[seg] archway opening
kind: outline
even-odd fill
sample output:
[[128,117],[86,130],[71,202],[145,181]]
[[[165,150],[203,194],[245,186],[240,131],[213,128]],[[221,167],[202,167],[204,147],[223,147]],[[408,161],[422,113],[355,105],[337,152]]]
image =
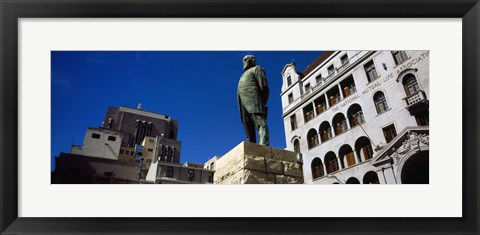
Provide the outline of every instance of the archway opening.
[[339,168],[337,160],[335,153],[330,151],[325,156],[324,160],[327,172],[327,174],[329,174],[339,170]]
[[363,178],[363,184],[380,184],[378,176],[376,172],[370,171],[366,173]]
[[365,122],[362,109],[360,105],[358,104],[352,104],[347,111],[347,115],[350,123],[350,125],[352,128],[356,126]]
[[401,180],[402,184],[429,184],[429,151],[422,151],[416,153],[412,156],[405,162],[401,171]]
[[353,150],[352,149],[349,145],[343,145],[339,150],[339,155],[342,168],[349,167],[355,165],[356,163]]
[[308,148],[310,149],[315,147],[318,146],[319,142],[318,139],[318,135],[315,129],[310,129],[308,133],[307,134]]
[[367,160],[372,158],[373,156],[373,151],[372,146],[370,141],[367,137],[363,136],[359,138],[358,138],[355,143],[355,149],[357,154],[357,158],[358,162],[361,162],[363,156],[363,159]]
[[335,135],[338,135],[348,130],[348,128],[345,116],[341,113],[337,113],[333,118],[332,120],[332,124],[334,128]]
[[320,133],[322,143],[332,138],[332,134],[331,127],[328,121],[325,121],[321,123],[319,130],[319,135]]
[[354,177],[350,177],[346,182],[346,184],[360,184],[360,181]]
[[324,171],[323,166],[321,159],[317,157],[318,158],[314,158],[311,165],[312,175],[312,176],[314,180],[323,176],[324,175]]

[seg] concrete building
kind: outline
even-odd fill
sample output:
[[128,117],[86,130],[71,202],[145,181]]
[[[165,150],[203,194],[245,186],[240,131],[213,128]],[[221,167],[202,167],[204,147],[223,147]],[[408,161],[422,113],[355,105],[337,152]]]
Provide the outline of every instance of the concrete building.
[[429,165],[429,51],[326,51],[303,71],[299,72],[294,63],[287,64],[281,73],[283,81],[281,96],[287,148],[300,154],[303,160],[304,183],[313,184],[354,183],[370,184],[375,183],[390,184],[429,183]]
[[140,104],[137,109],[121,106],[119,108],[109,107],[101,127],[97,128],[88,128],[81,146],[72,146],[70,153],[62,153],[56,159],[56,169],[52,177],[52,183],[212,183],[214,170],[204,169],[204,164],[188,163],[180,164],[181,142],[177,140],[178,126],[178,121],[174,120],[169,116],[142,110]]
[[173,163],[165,162],[158,161],[157,164],[152,164],[147,174],[146,179],[143,183],[168,184],[204,184],[206,183],[213,184],[213,177],[215,171],[206,169],[204,169],[204,164],[193,163],[187,162],[182,165]]
[[122,133],[105,129],[99,128],[88,128],[83,141],[83,145],[79,146],[72,146],[71,150],[71,154],[89,156],[93,157],[109,159],[118,160],[121,149],[122,137]]

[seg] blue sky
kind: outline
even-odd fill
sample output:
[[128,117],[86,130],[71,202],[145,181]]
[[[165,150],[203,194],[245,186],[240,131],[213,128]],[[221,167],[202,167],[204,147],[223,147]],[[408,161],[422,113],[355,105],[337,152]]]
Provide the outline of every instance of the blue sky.
[[109,106],[117,107],[126,106],[136,108],[140,102],[144,110],[169,115],[179,122],[178,140],[182,141],[181,162],[192,162],[203,163],[215,155],[221,156],[246,138],[238,111],[236,93],[238,80],[242,74],[242,57],[250,53],[256,56],[258,64],[265,68],[270,89],[268,124],[270,132],[270,147],[285,148],[285,138],[281,107],[280,93],[282,84],[281,71],[285,65],[295,60],[298,70],[302,70],[323,52],[317,51],[145,51],[52,51],[51,56],[52,141],[51,165],[54,170],[54,158],[61,152],[69,152],[72,143],[81,145],[87,127],[99,127]]

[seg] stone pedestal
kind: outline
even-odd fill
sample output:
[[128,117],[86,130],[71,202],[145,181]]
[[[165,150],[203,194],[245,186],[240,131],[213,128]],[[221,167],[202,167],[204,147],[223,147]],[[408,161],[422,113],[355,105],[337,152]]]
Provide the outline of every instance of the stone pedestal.
[[215,166],[214,183],[217,184],[302,184],[304,181],[301,163],[297,162],[297,154],[291,151],[259,145],[248,142],[242,142],[222,157],[216,161]]

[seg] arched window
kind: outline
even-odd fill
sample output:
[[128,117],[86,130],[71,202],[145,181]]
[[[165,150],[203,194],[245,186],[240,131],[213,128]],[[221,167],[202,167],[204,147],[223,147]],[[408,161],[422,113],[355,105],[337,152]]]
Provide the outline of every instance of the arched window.
[[363,136],[359,138],[358,138],[355,143],[355,148],[357,155],[357,161],[360,162],[361,162],[361,157],[362,155],[365,160],[371,159],[373,156],[373,151],[370,140],[367,137]]
[[378,176],[376,172],[370,171],[366,173],[363,178],[363,184],[380,184]]
[[354,177],[350,177],[346,182],[346,184],[360,184],[360,181]]
[[402,63],[408,59],[408,57],[405,51],[393,51],[391,52],[394,58],[395,62],[397,65]]
[[416,78],[413,74],[407,74],[403,79],[403,85],[407,96],[411,96],[417,94],[420,90],[419,85]]
[[321,159],[317,157],[318,158],[314,158],[311,165],[312,175],[313,179],[316,179],[321,177],[324,176],[324,172],[323,165]]
[[332,134],[331,127],[328,121],[323,121],[320,126],[319,131],[321,138],[322,143],[332,138]]
[[318,139],[318,135],[315,129],[310,129],[308,133],[307,134],[308,148],[310,149],[315,147],[318,146],[319,142]]
[[347,122],[346,121],[345,117],[342,113],[338,113],[333,117],[332,122],[333,128],[334,126],[335,135],[338,135],[348,130]]
[[327,172],[327,174],[329,174],[339,170],[338,162],[336,157],[335,153],[330,151],[326,154],[324,159]]
[[351,129],[352,128],[356,126],[365,122],[362,109],[360,105],[358,104],[353,104],[348,108],[347,115],[350,122]]
[[374,100],[375,106],[378,114],[380,114],[388,110],[390,110],[389,109],[384,93],[380,91],[379,91],[375,93],[373,98]]
[[300,154],[300,144],[298,139],[295,139],[294,142],[294,151],[298,154]]
[[347,167],[353,166],[356,163],[354,153],[352,149],[349,145],[343,145],[339,150],[339,157],[341,161],[342,168],[345,168],[345,162]]

